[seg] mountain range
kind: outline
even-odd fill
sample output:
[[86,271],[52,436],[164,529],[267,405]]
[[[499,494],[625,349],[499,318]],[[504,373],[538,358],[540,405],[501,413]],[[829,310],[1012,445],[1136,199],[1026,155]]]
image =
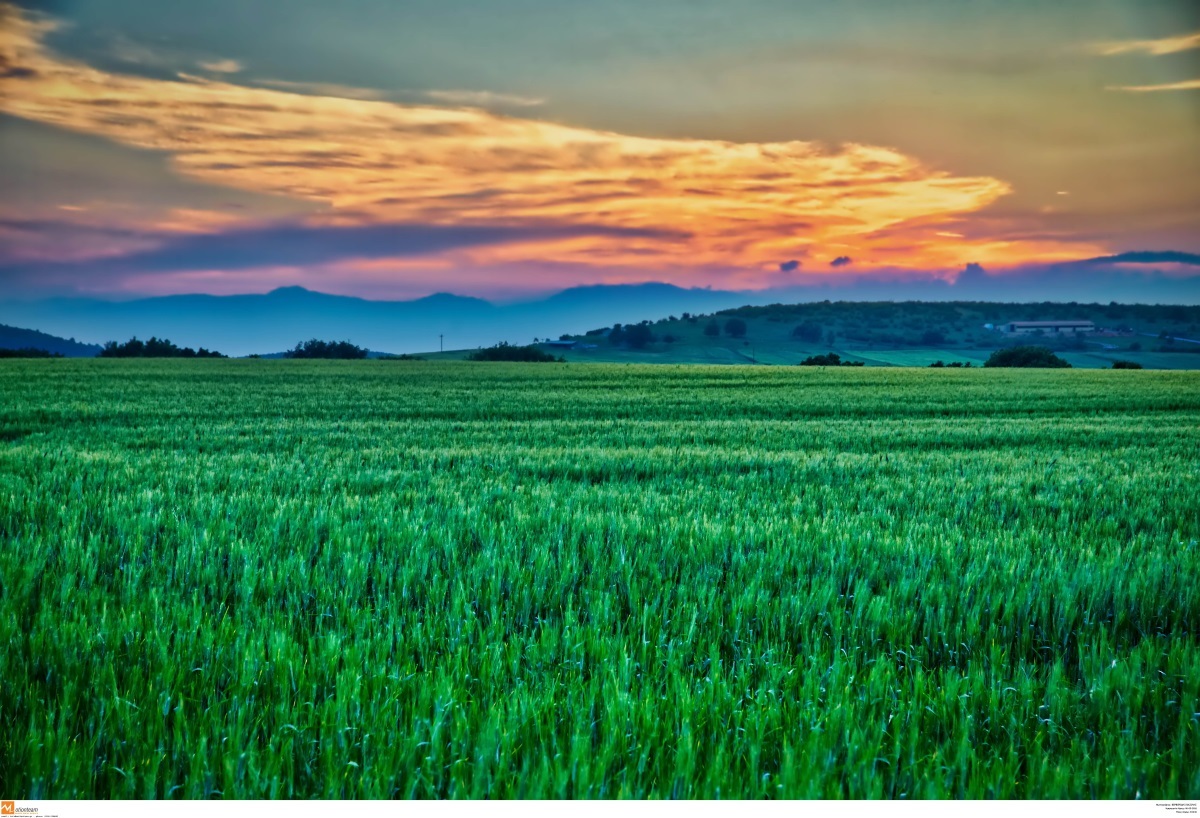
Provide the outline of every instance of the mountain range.
[[[298,287],[283,287],[261,295],[176,295],[117,301],[73,297],[26,301],[0,299],[0,322],[95,344],[156,336],[183,346],[202,346],[236,356],[280,352],[310,338],[347,341],[374,350],[396,353],[475,348],[505,341],[518,344],[624,323],[658,319],[687,312],[704,313],[741,306],[837,300],[904,300],[1055,301],[1200,304],[1200,275],[1170,275],[1156,269],[1129,271],[1128,263],[1178,263],[1200,267],[1200,256],[1161,253],[1118,256],[991,276],[978,265],[968,265],[953,283],[934,278],[911,279],[855,277],[849,281],[828,276],[790,276],[779,289],[740,291],[686,288],[660,283],[576,287],[525,303],[497,304],[478,298],[442,293],[407,301],[379,301],[317,292]],[[65,355],[95,354],[79,349]]]
[[0,323],[34,327],[46,333],[81,338],[98,343],[156,336],[184,346],[214,348],[231,355],[279,352],[307,339],[346,340],[373,350],[403,352],[472,348],[501,342],[528,343],[535,337],[548,337],[598,326],[651,319],[680,311],[711,311],[750,303],[742,293],[680,288],[663,284],[568,289],[542,301],[500,306],[481,299],[441,293],[409,301],[377,301],[315,292],[299,287],[284,287],[265,294],[221,296],[205,295],[178,295],[118,302],[79,298],[60,298],[28,302],[0,302]]

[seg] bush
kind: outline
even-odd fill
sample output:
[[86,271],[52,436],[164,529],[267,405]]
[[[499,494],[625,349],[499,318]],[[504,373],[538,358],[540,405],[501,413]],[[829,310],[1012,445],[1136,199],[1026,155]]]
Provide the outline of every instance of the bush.
[[1050,349],[1040,346],[1019,346],[995,351],[984,364],[985,367],[1000,368],[1070,368],[1071,364],[1055,355]]
[[1111,367],[1113,369],[1134,369],[1139,370],[1144,368],[1142,364],[1136,362],[1125,360],[1114,360]]
[[368,353],[367,349],[353,345],[347,341],[329,342],[313,339],[297,344],[295,348],[285,354],[285,358],[302,359],[365,359]]
[[468,356],[468,360],[474,361],[495,362],[507,361],[512,362],[565,362],[564,358],[551,355],[533,346],[524,346],[512,345],[506,342],[501,342],[492,347],[478,350]]
[[802,361],[797,365],[804,366],[864,366],[864,362],[860,361],[842,361],[839,354],[835,353],[827,353],[829,354],[810,356]]
[[725,333],[731,337],[738,338],[743,338],[746,334],[747,330],[747,326],[744,320],[737,318],[732,318],[727,321],[725,325]]
[[704,334],[709,337],[715,337],[720,335],[720,327],[717,321],[714,319],[704,327]]

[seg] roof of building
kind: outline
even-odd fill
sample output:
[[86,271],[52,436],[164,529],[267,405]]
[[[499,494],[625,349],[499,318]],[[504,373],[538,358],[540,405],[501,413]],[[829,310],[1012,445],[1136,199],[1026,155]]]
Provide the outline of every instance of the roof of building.
[[1039,327],[1062,326],[1089,326],[1094,325],[1094,322],[1089,320],[1062,320],[1060,321],[1014,321],[1008,322],[1009,325],[1018,326]]

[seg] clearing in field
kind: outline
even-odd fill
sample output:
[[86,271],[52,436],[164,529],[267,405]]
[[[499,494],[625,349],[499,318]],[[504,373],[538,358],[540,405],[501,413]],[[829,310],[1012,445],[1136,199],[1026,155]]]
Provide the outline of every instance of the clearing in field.
[[200,797],[1195,798],[1200,794],[1200,375],[1178,372],[862,369],[358,362],[88,360],[0,362],[0,776],[8,795],[33,798]]

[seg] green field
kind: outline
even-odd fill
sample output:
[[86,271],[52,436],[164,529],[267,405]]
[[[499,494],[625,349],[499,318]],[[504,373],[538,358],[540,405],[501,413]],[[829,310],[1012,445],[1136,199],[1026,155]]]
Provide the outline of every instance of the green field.
[[535,365],[387,362],[50,360],[0,362],[0,772],[6,798],[176,797],[1199,798],[1200,773],[1200,373],[1133,371]]

